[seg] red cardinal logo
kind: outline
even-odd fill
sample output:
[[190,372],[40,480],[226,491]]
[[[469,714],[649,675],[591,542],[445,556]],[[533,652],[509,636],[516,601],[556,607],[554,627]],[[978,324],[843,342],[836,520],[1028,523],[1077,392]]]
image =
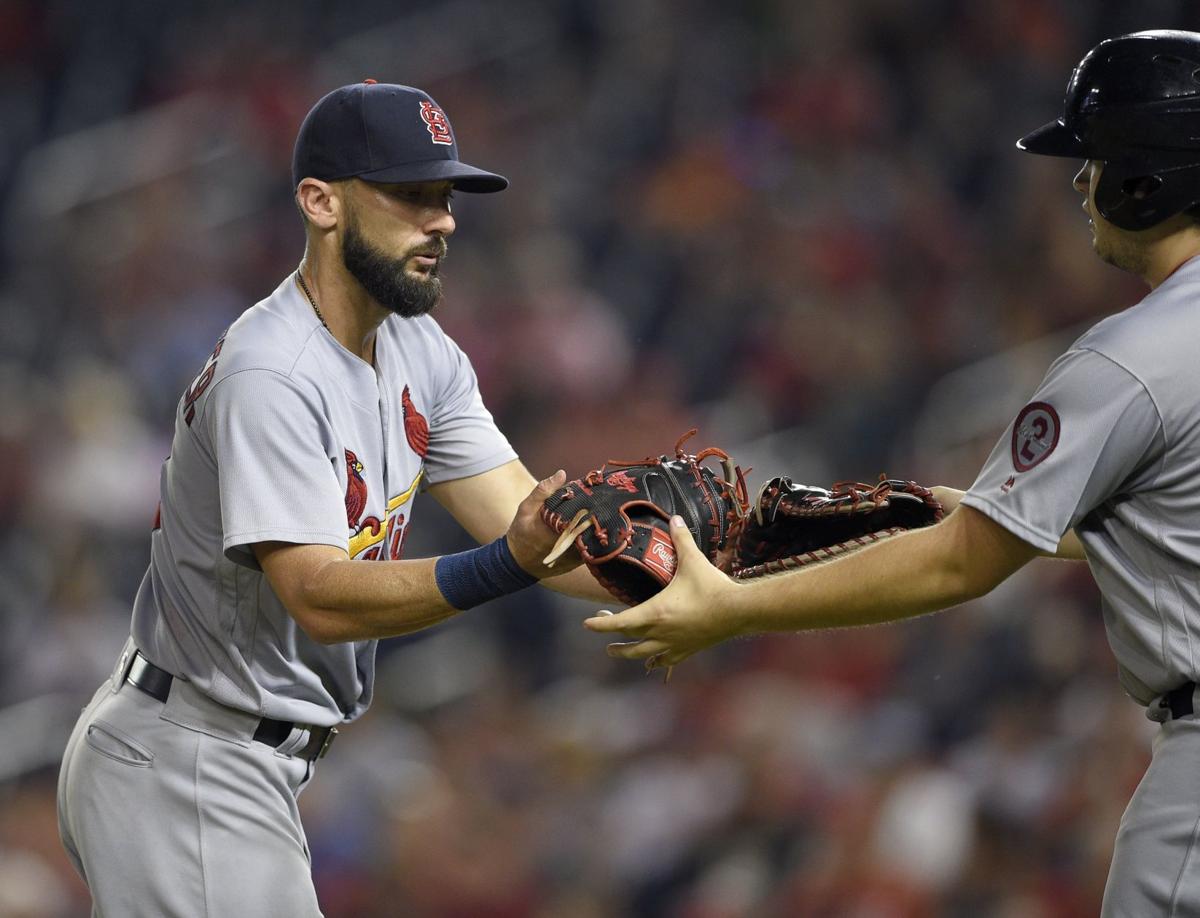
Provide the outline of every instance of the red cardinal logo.
[[429,431],[428,424],[424,416],[418,412],[411,398],[409,387],[406,385],[402,393],[402,401],[404,425],[407,441],[411,448],[423,459],[427,456],[429,442]]
[[366,507],[367,499],[367,486],[362,474],[364,466],[350,449],[345,449],[345,454],[347,470],[347,486],[345,501],[348,524],[351,530],[356,530],[361,516]]

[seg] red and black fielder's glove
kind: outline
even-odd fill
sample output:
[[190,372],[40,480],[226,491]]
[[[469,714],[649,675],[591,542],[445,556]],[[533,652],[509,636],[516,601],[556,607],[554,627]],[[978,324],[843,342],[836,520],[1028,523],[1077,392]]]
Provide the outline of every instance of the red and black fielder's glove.
[[[562,536],[546,562],[551,563],[573,543],[595,578],[619,600],[635,605],[658,593],[673,577],[678,561],[668,525],[672,514],[683,517],[695,542],[712,561],[724,547],[731,532],[749,510],[743,473],[721,449],[708,448],[693,456],[683,452],[682,443],[697,432],[693,429],[676,443],[674,458],[652,457],[636,462],[610,460],[605,466],[567,484],[543,503],[542,518]],[[719,459],[724,478],[701,464],[708,458]]]
[[753,511],[738,527],[716,564],[739,579],[748,579],[826,560],[909,530],[931,525],[942,519],[943,509],[930,490],[912,481],[882,479],[875,485],[841,481],[829,489],[794,484],[789,477],[781,476],[770,480],[761,487]]

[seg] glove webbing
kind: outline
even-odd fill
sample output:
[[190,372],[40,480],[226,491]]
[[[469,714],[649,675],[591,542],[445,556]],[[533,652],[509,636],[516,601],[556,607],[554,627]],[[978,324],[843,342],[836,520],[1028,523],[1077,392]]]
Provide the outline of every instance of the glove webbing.
[[855,537],[834,545],[821,547],[807,552],[766,562],[736,571],[733,575],[735,579],[748,579],[785,572],[811,564],[823,562],[855,551],[893,536],[909,531],[903,527],[892,527],[875,532]]

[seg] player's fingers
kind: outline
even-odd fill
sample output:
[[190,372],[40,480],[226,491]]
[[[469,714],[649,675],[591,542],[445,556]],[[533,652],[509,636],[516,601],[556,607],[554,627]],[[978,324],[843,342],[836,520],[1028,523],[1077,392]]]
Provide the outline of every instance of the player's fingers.
[[608,610],[602,610],[596,615],[585,620],[584,625],[590,630],[601,633],[609,633],[618,632],[633,636],[641,636],[637,633],[647,627],[647,619],[640,606],[615,614]]
[[559,489],[566,482],[566,475],[564,470],[559,469],[550,476],[538,482],[535,491],[540,492],[543,497],[549,496]]
[[677,650],[667,649],[650,660],[646,660],[648,668],[664,668],[669,669],[679,664],[693,655],[695,651],[689,650]]
[[647,660],[648,668],[653,668],[649,663],[649,661],[665,653],[670,647],[665,642],[654,640],[643,640],[635,642],[609,644],[606,651],[610,657],[633,660],[638,659]]
[[670,530],[673,543],[675,547],[680,566],[691,564],[704,560],[704,556],[696,544],[687,525],[681,516],[673,515],[670,521]]

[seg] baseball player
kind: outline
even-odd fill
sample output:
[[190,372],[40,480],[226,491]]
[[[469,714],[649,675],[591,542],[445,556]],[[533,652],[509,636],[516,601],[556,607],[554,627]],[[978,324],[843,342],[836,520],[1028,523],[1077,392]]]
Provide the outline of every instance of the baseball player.
[[1052,365],[1040,387],[1012,422],[967,494],[943,488],[940,496],[955,510],[941,523],[873,545],[845,558],[739,585],[712,568],[675,519],[672,530],[680,555],[679,574],[667,589],[639,607],[587,620],[588,627],[637,639],[609,647],[612,656],[646,660],[648,666],[669,666],[731,635],[850,626],[895,620],[946,608],[985,594],[1039,554],[1087,560],[1103,595],[1103,616],[1124,689],[1162,724],[1149,767],[1121,821],[1103,904],[1104,916],[1200,916],[1200,757],[1200,720],[1196,716],[1200,660],[1200,372],[1200,224],[1200,34],[1154,30],[1106,40],[1084,57],[1070,78],[1062,117],[1019,140],[1020,150],[1085,160],[1074,181],[1089,219],[1098,257],[1143,279],[1152,291],[1143,301],[1098,323]]
[[[431,626],[481,602],[525,588],[547,571],[540,561],[556,540],[537,512],[563,474],[535,483],[485,409],[469,360],[428,315],[440,298],[439,268],[454,228],[451,192],[498,192],[507,179],[460,162],[451,123],[435,101],[417,88],[368,82],[340,88],[319,100],[300,127],[293,159],[295,198],[306,227],[306,250],[298,269],[230,326],[179,403],[171,455],[162,468],[160,509],[152,535],[150,564],[134,603],[130,638],[112,673],[82,714],[67,747],[59,783],[60,832],[68,853],[90,888],[97,916],[304,916],[320,914],[296,800],[341,725],[360,716],[371,702],[377,639]],[[402,560],[417,493],[427,489],[481,544],[481,548],[435,559]],[[556,588],[582,596],[605,597],[585,569],[559,576]]]

